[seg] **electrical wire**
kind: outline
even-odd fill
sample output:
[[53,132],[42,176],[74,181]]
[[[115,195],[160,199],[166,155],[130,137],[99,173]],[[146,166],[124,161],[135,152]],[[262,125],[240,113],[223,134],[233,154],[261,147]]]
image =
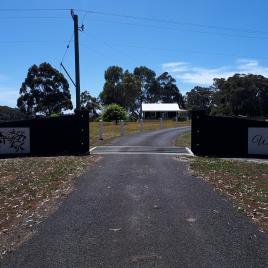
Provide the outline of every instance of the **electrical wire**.
[[[164,48],[154,47],[142,46],[131,44],[112,44],[115,45],[122,46],[132,48],[142,49],[149,50],[163,51],[172,52],[195,54],[202,55],[202,56],[207,55],[220,56],[227,57],[246,58],[248,57],[240,55],[235,54],[231,54],[218,52],[202,51],[189,50],[185,50],[170,48]],[[268,58],[262,57],[262,59],[268,59]],[[258,57],[253,57],[256,58]]]
[[[183,21],[179,21],[163,19],[148,17],[130,15],[117,13],[105,12],[93,10],[77,9],[73,9],[74,11],[78,12],[82,12],[84,13],[82,21],[84,22],[85,18],[86,18],[87,14],[93,14],[107,16],[117,17],[135,20],[139,20],[146,21],[161,23],[180,25],[182,25],[196,27],[208,28],[222,30],[226,31],[245,32],[251,34],[261,33],[264,34],[268,34],[268,32],[266,31],[261,30],[257,29],[249,29],[241,28],[229,27],[214,25],[187,22]],[[30,8],[16,9],[12,8],[8,9],[0,9],[0,12],[23,12],[46,11],[68,11],[73,10],[70,8]]]
[[[226,31],[238,32],[244,32],[250,34],[268,34],[268,32],[260,30],[247,29],[210,25],[178,21],[162,19],[146,17],[128,15],[124,14],[104,12],[91,10],[73,9],[74,11],[79,12],[83,12],[82,25],[86,19],[88,14],[108,16],[116,17],[140,21],[145,21],[158,23],[173,24],[171,25],[198,27],[213,29],[218,29]],[[197,30],[166,27],[161,25],[141,24],[125,21],[93,20],[95,19],[91,20],[97,22],[109,23],[113,23],[134,26],[161,29],[165,30],[193,32],[197,33],[219,35],[241,38],[268,39],[268,37],[264,36],[250,36],[238,34],[223,33]],[[27,8],[23,9],[0,9],[0,12],[25,12],[48,11],[69,11],[72,9],[66,8]],[[0,17],[0,19],[8,19],[6,18],[15,19],[66,19],[69,17],[44,16],[40,17],[34,16],[25,16],[23,17]],[[176,49],[160,48],[147,47],[135,45],[122,45],[124,46],[137,48],[142,49],[146,49],[164,51],[172,51],[176,52]],[[187,51],[187,53],[203,54],[207,54],[223,56],[235,56],[235,55],[220,53],[213,53],[193,51]],[[74,34],[72,33],[70,40],[69,40],[61,61],[61,64],[65,58],[71,43],[73,39]],[[7,43],[44,43],[44,41],[27,41],[23,42],[19,41],[14,41],[8,42],[0,42],[0,44]],[[109,47],[109,48],[118,50],[117,48],[107,42],[102,40],[105,46]]]
[[61,17],[45,16],[30,16],[32,17],[28,16],[18,17],[13,17],[15,16],[11,17],[1,16],[0,18],[1,20],[12,19],[12,20],[19,19],[69,19],[69,17]]
[[179,28],[173,28],[161,26],[152,25],[144,24],[138,24],[134,23],[117,21],[97,20],[93,20],[91,21],[106,23],[112,23],[126,25],[142,27],[148,28],[152,28],[160,30],[165,30],[180,31],[197,33],[213,35],[229,37],[236,38],[256,39],[261,39],[263,40],[268,39],[268,36],[253,36],[227,33],[213,32],[207,31],[195,30]]
[[15,8],[8,8],[4,9],[2,8],[1,7],[0,12],[17,12],[24,11],[28,12],[35,11],[69,11],[72,9],[68,8],[25,8],[21,9]]
[[73,32],[68,43],[66,47],[65,51],[61,60],[61,63],[63,63],[63,59],[64,60],[67,53],[70,47],[71,42],[73,41],[74,34]]
[[[180,21],[161,19],[156,18],[139,16],[129,15],[117,13],[104,12],[100,11],[92,10],[77,9],[73,9],[75,11],[79,12],[83,12],[84,14],[82,21],[84,21],[88,13],[89,14],[94,14],[108,16],[124,18],[135,20],[151,21],[159,23],[163,23],[190,26],[208,28],[217,29],[228,31],[236,31],[250,33],[250,34],[259,33],[268,34],[268,32],[266,31],[254,29],[249,29],[230,27],[203,24]],[[0,12],[16,12],[21,11],[19,12],[25,11],[23,12],[40,11],[68,11],[73,10],[70,8],[31,8],[15,9],[9,8],[11,9],[0,9]]]
[[192,26],[196,27],[209,28],[222,30],[229,31],[236,31],[250,33],[259,33],[268,34],[268,32],[266,31],[254,29],[246,29],[242,28],[228,27],[212,25],[208,25],[204,24],[194,23],[179,21],[170,20],[147,17],[129,15],[114,13],[105,12],[89,10],[82,10],[78,9],[75,11],[85,12],[89,14],[94,14],[108,16],[117,17],[135,20],[151,21],[152,22],[172,24],[181,25]]
[[[247,57],[249,56],[245,56],[229,53],[216,52],[206,51],[187,50],[172,48],[168,48],[158,47],[146,46],[137,44],[115,43],[111,43],[106,40],[101,39],[100,37],[95,34],[91,33],[85,33],[84,37],[88,40],[91,40],[91,36],[93,35],[94,39],[98,39],[102,44],[111,49],[118,52],[123,53],[125,52],[120,49],[120,48],[124,47],[128,48],[132,48],[150,50],[171,52],[184,53],[191,54],[195,54],[203,56],[208,55],[224,57],[249,58]],[[81,44],[85,45],[89,45],[85,42],[81,42]],[[261,59],[268,59],[267,57],[261,57]],[[129,58],[129,55],[131,58],[131,53],[127,53]],[[254,58],[259,58],[256,56],[254,56]]]
[[85,21],[86,17],[88,14],[89,13],[85,12],[83,17],[82,20],[82,26],[84,22]]
[[[4,44],[2,45],[9,44],[51,44],[51,41],[46,40],[34,41],[35,40],[27,41],[14,40],[12,41],[0,41],[0,44]],[[65,43],[68,41],[63,41],[57,40],[59,41],[53,41],[53,43]]]
[[[105,46],[120,54],[124,54],[129,58],[134,60],[135,62],[136,58],[132,56],[132,55],[127,52],[112,45],[108,42],[107,42],[99,37],[99,36],[92,33],[91,32],[91,36],[93,34],[95,38],[96,39],[97,39]],[[89,34],[85,33],[84,37],[88,40],[90,41],[89,36]],[[86,44],[85,42],[84,44]]]

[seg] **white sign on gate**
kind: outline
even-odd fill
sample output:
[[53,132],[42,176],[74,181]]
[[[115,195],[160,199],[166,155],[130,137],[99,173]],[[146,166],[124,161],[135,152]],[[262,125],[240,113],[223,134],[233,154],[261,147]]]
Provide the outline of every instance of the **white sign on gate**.
[[23,154],[30,153],[30,129],[28,128],[19,128],[13,127],[15,128],[0,128],[0,155],[3,154]]
[[255,154],[264,155],[268,155],[268,128],[248,128],[248,154]]

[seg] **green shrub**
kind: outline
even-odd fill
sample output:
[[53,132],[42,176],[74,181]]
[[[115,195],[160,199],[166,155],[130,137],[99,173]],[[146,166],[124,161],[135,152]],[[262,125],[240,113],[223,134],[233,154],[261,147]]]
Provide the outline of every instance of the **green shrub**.
[[116,121],[116,125],[117,124],[119,120],[126,120],[127,118],[127,114],[124,108],[117,104],[111,104],[107,106],[106,106],[102,114],[102,120],[105,121],[111,122],[112,121]]

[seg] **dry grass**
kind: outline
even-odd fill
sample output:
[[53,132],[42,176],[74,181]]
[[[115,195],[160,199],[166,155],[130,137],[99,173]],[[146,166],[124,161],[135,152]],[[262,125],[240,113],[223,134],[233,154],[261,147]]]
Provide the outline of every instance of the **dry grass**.
[[175,145],[181,147],[186,147],[191,148],[191,132],[189,131],[190,132],[186,132],[179,135],[176,140]]
[[246,213],[253,221],[261,227],[261,230],[268,234],[268,164],[264,164],[234,160],[229,160],[206,158],[199,157],[192,160],[191,167],[194,175],[199,176],[206,180],[209,183],[220,193],[228,196],[232,201],[235,207],[237,207],[239,211]]
[[[228,196],[239,211],[243,212],[252,219],[255,223],[259,225],[264,232],[268,235],[268,164],[236,160],[230,160],[196,157],[191,160],[191,168],[193,175],[201,177],[209,183],[220,193]],[[191,137],[190,132],[178,136],[176,143],[177,146],[189,146]]]
[[47,157],[26,158],[4,159],[0,160],[0,258],[8,252],[29,237],[34,231],[36,226],[41,222],[43,218],[53,211],[58,205],[60,200],[68,194],[72,188],[74,179],[96,161],[96,158],[89,156],[65,156],[63,157]]
[[[114,138],[120,136],[120,125],[113,124],[110,122],[103,122],[103,140],[102,142],[99,138],[99,122],[94,122],[90,123],[90,146],[102,145],[108,142]],[[125,125],[125,135],[128,135],[140,132],[140,124],[137,122],[126,122]],[[192,123],[189,121],[181,121],[176,124],[176,122],[171,120],[164,120],[163,123],[164,128],[172,128],[177,127],[188,126]],[[158,120],[153,120],[151,121],[147,120],[145,121],[144,122],[144,131],[152,131],[160,129],[160,121]]]

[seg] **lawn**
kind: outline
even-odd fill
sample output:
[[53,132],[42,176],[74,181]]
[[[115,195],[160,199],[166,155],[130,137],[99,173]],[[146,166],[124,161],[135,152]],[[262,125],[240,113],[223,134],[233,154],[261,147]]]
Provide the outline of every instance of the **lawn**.
[[[194,176],[201,177],[220,193],[226,196],[232,201],[234,206],[240,211],[244,213],[251,218],[254,222],[260,226],[261,230],[268,234],[268,163],[259,163],[242,160],[232,160],[215,158],[201,157],[195,157],[190,159],[190,165],[191,171]],[[185,146],[190,147],[191,133],[188,132],[178,136],[176,143],[177,146]]]
[[[91,148],[93,146],[105,144],[110,141],[114,138],[120,136],[120,125],[113,124],[110,122],[103,122],[103,140],[102,142],[99,138],[99,122],[90,122],[89,127],[90,125],[90,144]],[[140,132],[140,124],[137,122],[126,122],[125,125],[125,135],[128,135]],[[177,127],[190,126],[191,122],[192,121],[179,121],[176,125],[176,122],[172,120],[163,120],[163,127],[166,128],[172,128]],[[152,131],[160,129],[160,121],[158,120],[147,120],[145,121],[144,122],[144,131]]]
[[186,132],[182,134],[181,134],[177,137],[175,145],[181,147],[186,147],[191,148],[191,132],[189,131],[190,132]]
[[14,248],[33,233],[37,225],[41,222],[43,217],[45,217],[55,209],[63,198],[70,192],[73,186],[74,179],[82,173],[99,158],[91,156],[63,156],[61,157],[47,157],[0,159],[0,258],[10,250]]

